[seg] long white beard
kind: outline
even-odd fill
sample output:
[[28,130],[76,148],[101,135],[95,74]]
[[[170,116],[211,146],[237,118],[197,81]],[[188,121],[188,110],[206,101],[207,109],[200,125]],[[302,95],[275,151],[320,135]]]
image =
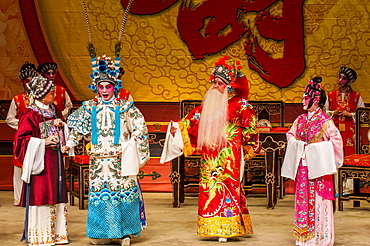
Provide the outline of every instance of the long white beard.
[[209,147],[214,147],[220,149],[226,146],[227,141],[226,128],[228,121],[228,92],[222,93],[212,87],[208,91],[205,96],[203,102],[203,106],[201,114],[200,119],[198,134],[198,139],[197,143],[198,147],[206,146]]

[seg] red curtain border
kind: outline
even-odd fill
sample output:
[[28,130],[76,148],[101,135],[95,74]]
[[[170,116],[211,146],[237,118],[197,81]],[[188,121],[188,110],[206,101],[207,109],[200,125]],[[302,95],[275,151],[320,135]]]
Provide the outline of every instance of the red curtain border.
[[[46,35],[44,35],[44,29],[40,20],[38,12],[38,4],[37,0],[18,0],[19,6],[21,13],[24,26],[30,43],[38,64],[45,62],[54,62],[55,60],[53,57]],[[56,84],[57,84],[66,88],[71,99],[72,100],[80,100],[76,93],[70,89],[66,82],[67,81],[63,75],[62,70],[63,69],[59,68],[56,78]]]

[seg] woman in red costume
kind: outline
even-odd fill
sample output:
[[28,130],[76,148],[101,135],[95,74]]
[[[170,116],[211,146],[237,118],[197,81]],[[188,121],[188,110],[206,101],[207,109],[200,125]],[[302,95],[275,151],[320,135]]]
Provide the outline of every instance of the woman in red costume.
[[347,67],[341,67],[339,71],[338,79],[337,83],[338,85],[338,89],[328,93],[328,99],[325,106],[327,111],[326,110],[326,114],[334,121],[334,123],[339,130],[341,134],[343,140],[344,146],[344,156],[355,154],[355,112],[358,107],[365,107],[364,103],[361,97],[360,93],[353,91],[350,85],[357,79],[357,74],[354,70]]
[[[19,78],[23,86],[24,90],[23,92],[15,96],[12,100],[7,115],[6,122],[8,126],[12,128],[16,131],[18,129],[19,117],[22,112],[28,107],[30,103],[30,99],[28,94],[29,92],[27,88],[27,84],[33,77],[37,76],[37,72],[36,67],[33,63],[25,62],[20,69],[19,74]],[[21,169],[22,165],[17,159],[14,152],[14,144],[13,147],[13,159],[14,171],[13,176],[14,198],[14,206],[19,206],[22,188],[23,183],[21,179],[21,173],[22,173]]]
[[64,123],[61,121],[62,115],[60,111],[53,103],[55,96],[55,89],[53,81],[37,76],[30,81],[27,86],[33,99],[30,105],[20,116],[19,125],[15,140],[15,152],[18,159],[23,165],[22,179],[24,182],[22,193],[20,206],[26,207],[26,214],[23,239],[30,245],[47,245],[64,244],[68,243],[67,220],[67,194],[64,170],[64,166],[60,149],[64,136],[62,136]]
[[[339,71],[337,83],[338,85],[338,89],[328,93],[328,99],[325,106],[326,110],[326,114],[333,120],[335,125],[339,130],[341,134],[343,140],[343,144],[344,156],[355,154],[355,112],[358,107],[365,107],[363,100],[360,93],[353,91],[350,85],[357,79],[357,73],[353,69],[342,66]],[[343,194],[349,194],[353,193],[353,179],[347,179],[343,186]]]

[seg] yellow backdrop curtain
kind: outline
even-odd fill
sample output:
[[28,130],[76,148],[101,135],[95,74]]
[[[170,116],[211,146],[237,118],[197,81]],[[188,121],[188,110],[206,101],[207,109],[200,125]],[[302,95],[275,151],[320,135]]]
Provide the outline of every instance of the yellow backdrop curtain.
[[[370,2],[358,0],[303,0],[302,12],[303,20],[304,68],[299,76],[282,88],[264,79],[261,73],[251,68],[245,46],[247,40],[257,37],[258,43],[273,59],[283,57],[287,49],[286,45],[289,35],[294,35],[296,30],[288,30],[282,25],[282,31],[287,32],[286,40],[278,41],[264,38],[255,23],[263,10],[269,16],[284,17],[287,1],[259,1],[273,3],[259,12],[245,11],[239,17],[239,22],[243,23],[250,31],[242,34],[239,39],[212,55],[208,55],[201,59],[195,59],[178,28],[179,14],[181,8],[187,7],[192,10],[212,2],[199,0],[187,1],[177,0],[171,5],[155,13],[145,14],[129,14],[122,40],[123,48],[121,52],[122,60],[121,64],[126,72],[123,78],[123,87],[131,92],[135,101],[162,101],[177,102],[187,99],[201,99],[209,86],[208,80],[214,63],[221,56],[228,55],[241,61],[244,65],[243,71],[249,80],[250,90],[250,100],[282,100],[288,103],[301,103],[303,88],[313,76],[323,76],[323,86],[326,91],[336,90],[336,78],[340,66],[347,66],[356,70],[359,78],[352,86],[354,90],[361,93],[365,102],[370,103],[370,87],[366,84],[370,79],[369,47],[370,29],[369,17]],[[73,0],[54,1],[38,0],[39,17],[42,23],[50,47],[64,77],[68,82],[69,89],[74,91],[78,99],[85,100],[94,96],[89,89],[91,68],[87,47],[88,39],[81,1]],[[23,89],[18,80],[18,70],[24,61],[36,62],[25,33],[17,0],[4,0],[0,6],[0,99],[9,100]],[[124,11],[120,0],[105,0],[99,1],[85,0],[90,21],[92,40],[97,50],[97,55],[113,56]],[[289,74],[289,67],[280,72]],[[134,0],[133,5],[143,3]],[[213,8],[223,8],[219,5]],[[230,1],[223,1],[226,5]],[[140,5],[135,8],[140,10]]]

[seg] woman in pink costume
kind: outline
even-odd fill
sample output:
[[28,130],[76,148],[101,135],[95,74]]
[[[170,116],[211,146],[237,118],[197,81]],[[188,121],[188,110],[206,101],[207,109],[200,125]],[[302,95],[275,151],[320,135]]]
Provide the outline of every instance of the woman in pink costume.
[[343,145],[340,133],[328,116],[319,108],[325,103],[326,97],[325,93],[321,88],[321,77],[314,77],[305,88],[303,102],[303,108],[307,113],[300,115],[294,122],[290,130],[287,134],[288,145],[282,170],[282,176],[295,180],[295,196],[294,235],[296,238],[296,245],[334,245],[334,218],[333,213],[334,187],[333,175],[338,167],[342,165],[343,159]]

